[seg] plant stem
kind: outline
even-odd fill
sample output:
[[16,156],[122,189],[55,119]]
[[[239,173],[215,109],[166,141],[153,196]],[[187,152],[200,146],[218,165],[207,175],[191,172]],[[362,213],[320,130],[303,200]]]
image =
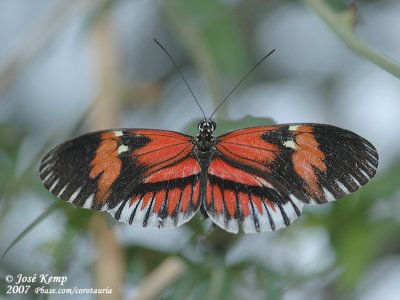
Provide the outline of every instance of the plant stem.
[[342,40],[347,46],[357,54],[361,56],[375,64],[400,79],[400,64],[369,47],[368,45],[355,35],[351,27],[340,18],[340,13],[335,12],[324,0],[303,0],[316,14],[318,14],[326,23]]
[[[116,44],[113,40],[113,33],[110,19],[108,13],[98,17],[93,24],[92,32],[94,53],[96,53],[98,72],[100,80],[95,112],[96,117],[92,119],[89,125],[91,130],[97,130],[105,128],[112,128],[118,126],[118,102],[119,96],[118,81],[119,75]],[[94,274],[95,284],[97,288],[103,288],[108,287],[112,289],[112,294],[98,294],[96,299],[101,300],[115,300],[122,299],[122,285],[124,278],[126,264],[122,247],[119,244],[115,235],[114,231],[110,229],[105,220],[104,215],[100,214],[96,214],[91,221],[91,230],[97,252],[97,258],[95,262]]]

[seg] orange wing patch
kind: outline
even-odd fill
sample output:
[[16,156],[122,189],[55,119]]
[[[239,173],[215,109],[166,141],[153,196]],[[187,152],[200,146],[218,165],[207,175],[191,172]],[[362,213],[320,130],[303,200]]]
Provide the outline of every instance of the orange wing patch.
[[325,163],[324,164],[325,154],[319,149],[319,145],[312,132],[313,130],[311,126],[302,126],[297,128],[295,134],[296,151],[292,154],[292,161],[295,172],[302,178],[307,185],[306,189],[311,195],[322,196],[322,191],[318,183],[318,176],[315,171],[315,168],[322,172],[327,172],[327,167]]
[[109,196],[109,190],[114,181],[116,180],[120,173],[122,165],[122,163],[118,155],[118,138],[113,131],[101,133],[101,141],[99,146],[93,159],[90,163],[91,169],[89,176],[93,179],[100,175],[98,182],[98,189],[96,193],[96,197],[100,202],[104,204]]

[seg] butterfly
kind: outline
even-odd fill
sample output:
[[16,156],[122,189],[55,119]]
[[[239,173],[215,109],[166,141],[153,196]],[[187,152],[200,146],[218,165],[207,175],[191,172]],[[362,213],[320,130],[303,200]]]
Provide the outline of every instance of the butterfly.
[[245,128],[214,137],[216,123],[210,119],[205,119],[199,123],[197,137],[172,131],[148,129],[119,129],[99,131],[83,135],[61,144],[45,155],[40,165],[40,176],[45,186],[52,194],[79,207],[108,212],[118,221],[145,227],[171,229],[188,222],[199,210],[221,228],[232,233],[238,233],[240,228],[246,233],[251,233],[275,230],[290,225],[301,213],[304,204],[321,204],[338,199],[355,191],[365,184],[375,175],[378,164],[378,155],[376,149],[369,141],[350,131],[329,125],[308,123],[283,124]]
[[240,227],[246,233],[270,231],[290,225],[301,213],[304,204],[321,204],[338,199],[356,190],[375,175],[378,164],[378,153],[371,143],[354,133],[331,125],[299,123],[252,127],[230,132],[218,137],[213,135],[217,125],[211,118],[219,108],[248,76],[256,68],[276,50],[271,51],[253,66],[217,107],[208,119],[175,61],[161,43],[154,39],[155,43],[164,51],[176,68],[203,114],[204,118],[198,125],[198,135],[192,136],[172,131],[148,129],[124,129],[104,130],[86,134],[61,144],[46,154],[39,165],[40,177],[45,187],[56,196],[79,207],[108,212],[118,221],[145,227],[171,229],[188,222],[199,210],[215,224],[229,232],[238,233]]

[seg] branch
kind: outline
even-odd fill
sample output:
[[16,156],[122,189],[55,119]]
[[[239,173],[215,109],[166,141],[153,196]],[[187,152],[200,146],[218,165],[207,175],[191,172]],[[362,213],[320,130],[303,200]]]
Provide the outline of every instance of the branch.
[[151,272],[139,286],[138,294],[132,299],[137,300],[148,300],[155,299],[167,288],[172,284],[180,277],[185,273],[187,267],[185,262],[181,258],[174,256],[170,256],[163,261],[156,269]]
[[324,0],[303,0],[316,14],[318,14],[325,22],[342,40],[351,50],[385,70],[400,79],[400,64],[369,47],[369,46],[354,34],[351,22],[348,22],[348,18],[344,18],[344,14],[348,14],[348,12],[342,13],[335,12]]

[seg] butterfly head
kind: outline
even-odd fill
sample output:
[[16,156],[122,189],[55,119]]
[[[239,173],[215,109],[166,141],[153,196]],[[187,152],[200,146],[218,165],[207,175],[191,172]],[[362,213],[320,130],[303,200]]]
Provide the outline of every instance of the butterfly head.
[[210,120],[201,120],[198,125],[199,133],[196,138],[196,142],[198,149],[202,152],[208,152],[215,144],[215,138],[213,134],[213,132],[216,128],[216,124],[214,121]]
[[213,132],[216,128],[216,123],[212,120],[203,120],[198,123],[198,128],[200,132],[201,133],[207,133],[212,134]]

